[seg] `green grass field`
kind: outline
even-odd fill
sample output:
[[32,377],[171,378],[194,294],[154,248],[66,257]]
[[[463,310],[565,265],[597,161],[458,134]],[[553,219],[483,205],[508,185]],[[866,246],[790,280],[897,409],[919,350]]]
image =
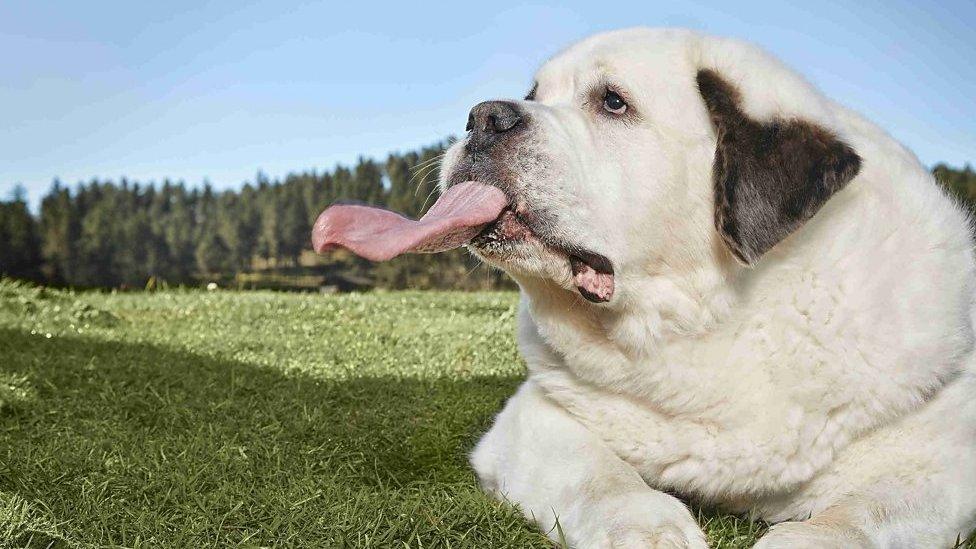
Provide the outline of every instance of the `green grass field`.
[[[261,293],[178,291],[143,294],[66,293],[0,281],[0,547],[214,547],[237,546],[329,547],[549,547],[553,546],[515,511],[480,494],[464,457],[525,374],[513,341],[515,293],[398,293],[332,296]],[[748,547],[765,528],[741,518],[698,512],[714,547]]]

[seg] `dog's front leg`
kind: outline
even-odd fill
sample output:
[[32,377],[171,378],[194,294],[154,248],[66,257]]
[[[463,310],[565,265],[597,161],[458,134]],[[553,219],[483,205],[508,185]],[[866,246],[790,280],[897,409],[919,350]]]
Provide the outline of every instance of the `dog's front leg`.
[[525,383],[497,417],[492,428],[481,440],[471,455],[471,461],[482,485],[489,493],[518,505],[529,518],[535,521],[557,542],[563,535],[570,546],[578,549],[639,547],[694,548],[707,547],[702,532],[689,511],[678,499],[650,488],[632,467],[619,458],[594,435],[558,406],[546,398],[532,380]]

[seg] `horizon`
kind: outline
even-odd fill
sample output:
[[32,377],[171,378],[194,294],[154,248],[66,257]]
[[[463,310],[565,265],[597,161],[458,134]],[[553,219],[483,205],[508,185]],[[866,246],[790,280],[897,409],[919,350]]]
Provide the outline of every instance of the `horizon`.
[[92,179],[119,181],[122,177],[145,184],[169,179],[197,187],[208,181],[218,190],[239,187],[260,172],[275,180],[294,172],[331,170],[338,164],[352,166],[360,155],[382,161],[389,153],[413,150],[462,133],[468,109],[483,98],[524,96],[535,70],[549,57],[582,37],[604,30],[632,26],[678,26],[755,41],[804,75],[832,99],[857,110],[907,145],[929,168],[941,161],[958,168],[976,160],[976,79],[976,38],[968,28],[976,21],[975,5],[957,1],[922,7],[906,2],[849,6],[829,1],[813,8],[756,3],[747,6],[705,2],[675,6],[623,2],[609,6],[504,3],[473,19],[469,7],[446,4],[436,7],[302,4],[286,8],[267,2],[135,6],[116,2],[97,10],[75,5],[58,7],[21,3],[7,7],[0,28],[0,48],[23,53],[0,61],[10,85],[0,93],[7,123],[0,131],[0,148],[10,156],[0,164],[0,197],[7,198],[19,183],[26,190],[32,210],[56,178],[69,188]]

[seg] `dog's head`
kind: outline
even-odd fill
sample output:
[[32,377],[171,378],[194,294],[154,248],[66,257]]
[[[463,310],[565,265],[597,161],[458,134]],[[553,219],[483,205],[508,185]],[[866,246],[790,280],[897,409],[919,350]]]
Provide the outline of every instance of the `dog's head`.
[[576,45],[544,64],[524,99],[482,102],[471,109],[465,137],[449,149],[442,170],[443,187],[470,180],[495,184],[509,196],[510,208],[471,243],[471,249],[485,261],[509,271],[518,281],[548,280],[596,302],[607,302],[641,279],[665,272],[688,272],[715,263],[750,265],[799,228],[858,173],[861,158],[831,128],[831,112],[824,100],[801,79],[759,51],[739,42],[704,37],[687,31],[636,29],[595,36]]

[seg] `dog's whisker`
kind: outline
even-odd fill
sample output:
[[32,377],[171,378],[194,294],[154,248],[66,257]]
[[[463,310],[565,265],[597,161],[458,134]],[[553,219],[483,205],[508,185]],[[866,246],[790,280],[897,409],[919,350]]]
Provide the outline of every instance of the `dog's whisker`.
[[434,156],[425,160],[419,162],[409,169],[412,171],[422,168],[431,164],[439,161],[443,159],[446,153],[442,153]]
[[418,163],[409,169],[413,171],[423,167],[439,160],[443,158],[444,154],[440,154]]
[[439,161],[438,162],[432,163],[417,171],[408,183],[408,185],[412,184],[418,177],[423,181],[432,173],[438,173],[441,165]]
[[437,190],[437,188],[433,188],[430,192],[425,199],[420,209],[421,212],[424,212],[430,199]]
[[[428,183],[427,178],[435,174],[439,175],[440,164],[430,169],[423,177],[420,182],[414,190],[413,195],[416,196],[420,193],[421,188]],[[436,185],[432,191],[437,190]],[[425,199],[424,204],[428,203]],[[430,195],[426,198],[430,199]]]

